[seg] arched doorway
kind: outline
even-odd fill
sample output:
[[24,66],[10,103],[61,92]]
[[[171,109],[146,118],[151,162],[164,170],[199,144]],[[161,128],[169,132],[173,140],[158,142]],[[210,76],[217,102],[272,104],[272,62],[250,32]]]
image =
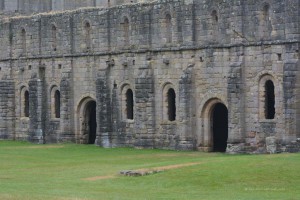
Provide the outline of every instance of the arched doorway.
[[79,117],[78,122],[79,127],[78,143],[85,144],[95,144],[96,138],[97,129],[96,110],[96,101],[91,98],[88,97],[83,100],[82,101],[79,105],[78,114]]
[[213,144],[213,151],[216,152],[226,152],[228,136],[228,111],[225,105],[221,103],[216,103],[212,111],[211,124],[212,124]]

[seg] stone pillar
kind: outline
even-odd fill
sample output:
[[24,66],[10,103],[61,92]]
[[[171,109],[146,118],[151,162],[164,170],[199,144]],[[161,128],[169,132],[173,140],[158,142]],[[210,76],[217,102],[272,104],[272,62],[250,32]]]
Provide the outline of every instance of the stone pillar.
[[241,145],[244,143],[245,133],[245,119],[244,112],[245,114],[244,105],[244,98],[242,74],[242,69],[243,65],[240,63],[233,63],[230,67],[230,69],[227,83],[228,113],[228,142],[227,140],[228,146],[227,150],[230,154],[231,150],[235,152],[243,150]]
[[[246,87],[245,60],[245,47],[236,47],[229,50],[232,51],[230,56],[232,61],[231,62],[229,68],[227,80],[227,89],[228,111],[228,131],[227,152],[232,153],[244,151],[244,144],[247,137],[254,137],[251,133],[246,136],[246,121],[245,123],[246,115],[246,102],[249,104],[254,100],[252,99],[246,101],[246,94],[245,95]],[[233,34],[232,32],[231,43],[242,43],[247,42],[247,38],[242,36],[246,35],[245,30],[246,22],[244,18],[245,12],[245,1],[237,2],[232,4],[231,8],[233,13],[242,13],[231,16],[232,20],[230,24],[232,28]]]
[[284,143],[294,141],[296,141],[297,133],[300,137],[299,131],[300,127],[299,123],[300,119],[299,92],[300,89],[299,84],[299,60],[293,59],[299,55],[299,51],[300,45],[298,44],[289,44],[285,46],[286,53],[286,57],[291,59],[286,59],[284,64],[283,71],[284,71],[283,78],[283,85],[284,109],[284,113],[285,126],[282,127],[282,132],[278,131],[278,137],[285,130],[285,135],[282,135]]
[[[295,120],[296,126],[296,135],[298,139],[299,143],[300,142],[299,137],[300,139],[300,75],[299,70],[296,76],[297,77],[296,80],[297,80],[295,84],[295,88],[296,100],[295,104],[296,114],[296,122]],[[297,60],[296,66],[300,66],[300,62],[298,58],[298,61]],[[300,57],[300,52],[298,52],[298,57],[299,59]]]
[[62,78],[60,85],[61,101],[61,105],[60,112],[61,110],[60,127],[60,135],[57,137],[59,142],[68,141],[75,141],[74,129],[73,128],[72,123],[73,125],[72,118],[72,106],[73,108],[72,99],[72,93],[71,78],[71,74],[70,72],[67,72],[63,73]]
[[192,0],[189,1],[183,1],[185,2],[185,6],[182,8],[184,8],[182,12],[183,12],[181,24],[183,28],[182,29],[182,33],[183,41],[184,45],[189,46],[194,44],[195,38],[195,33],[196,35],[195,28],[195,6]]
[[116,84],[114,84],[112,91],[112,102],[111,106],[112,128],[112,141],[112,146],[120,147],[123,146],[127,146],[123,144],[130,142],[125,139],[132,133],[126,133],[126,122],[122,122],[121,117],[121,110],[118,97],[118,89]]
[[177,131],[178,138],[177,145],[174,147],[177,149],[183,149],[190,150],[194,148],[195,148],[195,136],[193,135],[192,116],[192,107],[193,109],[192,102],[192,95],[193,91],[192,84],[192,79],[193,65],[190,65],[185,71],[184,69],[184,74],[180,77],[179,84],[179,109],[178,107],[179,118],[180,124],[178,124]]
[[15,89],[14,82],[11,80],[1,80],[0,83],[0,139],[14,139],[15,115],[15,106],[14,104],[15,100]]
[[135,99],[136,97],[135,114],[134,118],[135,120],[135,132],[136,130],[135,146],[140,147],[148,147],[152,148],[154,145],[155,123],[155,117],[154,110],[155,112],[154,103],[154,87],[153,70],[149,67],[151,66],[147,66],[138,70],[138,76],[135,80]]
[[30,120],[29,125],[29,140],[36,143],[40,143],[40,144],[44,143],[44,136],[45,136],[42,117],[43,111],[43,99],[44,95],[43,80],[42,80],[35,74],[34,73],[29,82],[29,116]]
[[111,110],[111,106],[110,91],[106,75],[106,71],[102,70],[104,71],[99,72],[97,76],[96,85],[96,90],[97,112],[97,134],[95,144],[105,147],[110,147],[112,146],[111,137],[112,131]]
[[240,134],[242,134],[236,130],[240,129],[235,127],[240,125],[239,118],[240,120],[241,106],[240,108],[241,102],[241,91],[242,87],[241,78],[241,66],[233,66],[232,64],[228,79],[228,106],[229,114],[228,112],[229,118],[229,124],[232,124],[232,126],[228,128],[232,130],[230,132],[233,134],[229,134],[229,141],[231,142],[240,141],[241,137]]

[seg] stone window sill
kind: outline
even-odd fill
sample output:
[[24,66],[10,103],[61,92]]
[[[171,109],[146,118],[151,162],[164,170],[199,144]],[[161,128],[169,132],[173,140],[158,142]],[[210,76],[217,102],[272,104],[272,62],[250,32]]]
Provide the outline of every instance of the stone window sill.
[[124,122],[131,124],[133,124],[134,123],[134,119],[125,119]]
[[20,120],[25,121],[29,121],[29,117],[21,117]]
[[177,123],[176,119],[175,121],[164,120],[159,124],[164,125],[173,125],[177,124]]
[[277,119],[260,119],[259,122],[262,123],[277,123]]

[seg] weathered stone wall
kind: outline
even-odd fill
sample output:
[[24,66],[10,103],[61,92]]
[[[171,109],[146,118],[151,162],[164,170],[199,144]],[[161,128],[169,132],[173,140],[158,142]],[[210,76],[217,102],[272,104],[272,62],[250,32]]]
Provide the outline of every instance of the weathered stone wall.
[[153,0],[0,0],[0,17],[14,16],[19,15],[27,15],[52,11],[52,12],[72,10],[89,7],[106,7],[117,6],[127,4],[142,3],[146,2],[150,2]]
[[[15,91],[10,95],[1,96],[1,105],[12,101],[10,115],[6,115],[5,106],[1,106],[1,120],[9,121],[10,117],[16,115],[13,124],[1,123],[0,138],[28,139],[39,142],[75,141],[79,143],[86,143],[84,133],[88,127],[86,117],[86,105],[93,100],[97,103],[97,137],[95,143],[104,147],[125,146],[176,149],[195,149],[210,151],[214,149],[213,130],[213,113],[215,105],[221,103],[228,108],[228,152],[257,152],[296,151],[299,146],[299,94],[299,1],[268,0],[260,2],[250,0],[240,1],[212,1],[162,0],[149,3],[124,5],[119,7],[83,9],[65,13],[35,15],[30,17],[12,17],[1,21],[0,38],[0,68],[0,79],[10,81],[10,88],[2,91]],[[275,114],[274,119],[265,119],[265,84],[269,79],[274,84]],[[29,90],[30,117],[22,117],[22,91],[25,87]],[[175,90],[176,120],[170,120],[168,107],[170,103],[167,98],[169,89]],[[53,88],[60,91],[60,118],[53,117]],[[134,118],[128,120],[126,114],[128,107],[126,92],[129,88],[133,92]],[[78,4],[65,1],[73,10]],[[101,1],[90,1],[97,5]]]
[[1,117],[0,128],[0,139],[15,139],[15,135],[10,133],[14,133],[15,131],[14,127],[15,117],[14,106],[15,108],[14,101],[15,103],[14,94],[14,89],[15,91],[14,82],[11,80],[1,80],[0,83],[0,108],[1,112],[0,119]]

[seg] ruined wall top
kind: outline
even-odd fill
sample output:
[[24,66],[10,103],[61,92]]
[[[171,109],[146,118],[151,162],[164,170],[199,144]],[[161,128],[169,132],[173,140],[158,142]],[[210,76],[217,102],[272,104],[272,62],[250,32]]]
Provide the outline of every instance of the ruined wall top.
[[109,7],[126,4],[138,3],[151,2],[155,0],[0,0],[0,14],[3,16],[11,16],[20,14],[25,15],[36,13],[55,11],[72,10],[85,7]]
[[[299,13],[300,1],[290,0],[267,0],[263,1],[243,0],[232,0],[228,1],[222,0],[157,0],[152,2],[136,3],[108,8],[88,8],[62,12],[53,12],[29,16],[5,17],[0,20],[0,61],[13,59],[14,60],[33,58],[88,55],[102,55],[149,51],[157,52],[164,51],[174,51],[216,48],[225,48],[250,46],[259,47],[263,45],[267,47],[272,44],[288,44],[298,42],[300,37],[299,27],[300,17]],[[209,50],[207,54],[213,59],[214,53]],[[237,66],[241,61],[235,60]],[[4,68],[0,67],[2,74]]]

